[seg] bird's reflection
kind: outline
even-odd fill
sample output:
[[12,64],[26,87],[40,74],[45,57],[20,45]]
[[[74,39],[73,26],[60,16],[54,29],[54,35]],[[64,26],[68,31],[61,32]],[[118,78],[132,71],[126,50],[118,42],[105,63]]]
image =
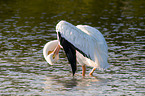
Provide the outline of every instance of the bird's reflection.
[[72,79],[64,81],[65,82],[59,82],[62,83],[64,87],[68,88],[72,88],[76,86],[77,86],[78,82],[76,78],[72,78]]
[[53,88],[57,86],[58,85],[59,87],[60,85],[62,89],[71,89],[79,84],[78,83],[80,80],[77,79],[70,76],[70,77],[59,76],[55,75],[55,76],[46,77],[45,86],[46,84],[47,88]]
[[68,91],[71,90],[76,87],[79,88],[79,87],[83,87],[95,85],[97,84],[98,85],[102,84],[106,82],[108,82],[108,80],[101,78],[100,78],[96,76],[91,77],[87,76],[89,77],[86,76],[85,78],[83,78],[80,76],[74,76],[76,77],[68,76],[64,76],[52,75],[54,76],[50,75],[52,76],[48,76],[47,75],[46,80],[44,83],[45,83],[45,88],[43,89],[47,90],[51,90],[56,91],[64,90]]

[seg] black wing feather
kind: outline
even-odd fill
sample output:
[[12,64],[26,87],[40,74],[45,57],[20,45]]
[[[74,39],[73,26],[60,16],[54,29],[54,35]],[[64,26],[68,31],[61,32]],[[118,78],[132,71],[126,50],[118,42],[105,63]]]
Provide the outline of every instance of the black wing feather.
[[61,46],[62,46],[65,52],[69,62],[71,65],[72,70],[73,74],[74,75],[76,71],[77,68],[76,63],[76,50],[74,46],[64,38],[61,36],[60,32],[58,32],[58,34]]

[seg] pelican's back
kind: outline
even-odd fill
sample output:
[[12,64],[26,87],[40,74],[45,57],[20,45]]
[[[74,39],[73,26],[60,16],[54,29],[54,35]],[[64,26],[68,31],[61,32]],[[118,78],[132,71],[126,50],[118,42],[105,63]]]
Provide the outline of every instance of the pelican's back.
[[108,47],[104,37],[103,36],[100,31],[93,27],[86,25],[77,25],[76,27],[78,28],[89,35],[94,39],[95,39],[96,42],[94,43],[95,47],[95,51],[97,52],[93,52],[96,54],[97,57],[95,58],[98,59],[100,66],[100,68],[104,68],[105,69],[109,67],[109,65],[107,61],[108,57]]

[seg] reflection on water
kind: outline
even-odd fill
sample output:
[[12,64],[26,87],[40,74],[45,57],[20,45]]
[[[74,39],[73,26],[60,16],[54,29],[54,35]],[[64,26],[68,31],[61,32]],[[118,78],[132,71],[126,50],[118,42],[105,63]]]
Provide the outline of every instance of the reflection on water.
[[[96,87],[99,87],[105,85],[103,84],[107,84],[107,82],[111,81],[103,78],[93,77],[88,77],[90,76],[83,78],[82,79],[81,75],[78,75],[74,77],[65,75],[64,76],[60,76],[56,75],[57,76],[52,75],[54,76],[50,76],[46,77],[46,81],[43,83],[45,84],[44,91],[45,92],[50,95],[52,95],[56,94],[57,91],[61,91],[62,92],[58,94],[61,95],[59,94],[66,95],[70,92],[73,91],[80,91],[80,92],[84,90],[84,91],[87,90],[92,90]],[[77,95],[80,93],[78,92],[74,92],[69,95]]]
[[[91,96],[102,95],[100,96],[109,95],[136,95],[143,96],[145,93],[144,89],[145,83],[145,34],[144,36],[145,28],[145,15],[144,11],[145,7],[145,1],[143,0],[138,1],[132,0],[102,0],[104,1],[96,0],[76,0],[78,1],[66,0],[61,1],[55,0],[37,0],[33,1],[27,0],[24,1],[20,0],[1,0],[0,3],[0,67],[0,95],[66,95],[70,95],[74,96],[79,95]],[[84,78],[82,78],[81,73],[82,70],[80,65],[78,65],[78,69],[76,74],[74,78],[72,77],[71,70],[70,66],[62,50],[61,49],[60,56],[60,61],[53,66],[48,65],[44,59],[42,53],[43,46],[49,41],[56,39],[55,25],[61,20],[65,20],[75,25],[80,24],[86,24],[95,27],[101,31],[105,38],[107,42],[109,49],[109,57],[108,61],[111,66],[109,69],[102,71],[96,70],[94,74],[95,78],[88,75],[92,68],[87,66],[87,76]]]
[[[79,81],[75,78],[71,77],[61,77],[57,76],[59,77],[53,76],[55,77],[47,77],[46,79],[45,86],[47,86],[43,89],[48,90],[50,89],[51,90],[70,90],[77,86]],[[57,87],[60,86],[61,85],[61,87]]]

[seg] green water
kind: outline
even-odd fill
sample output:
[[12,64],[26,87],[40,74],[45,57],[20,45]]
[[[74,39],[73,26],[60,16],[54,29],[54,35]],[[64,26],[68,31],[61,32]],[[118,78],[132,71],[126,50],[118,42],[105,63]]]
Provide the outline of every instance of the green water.
[[[126,96],[144,96],[145,94],[145,26],[145,0],[0,0],[0,67],[0,95],[42,95],[46,96],[50,95],[57,96],[62,96],[66,95],[75,96],[121,96],[119,95]],[[49,41],[56,39],[55,25],[61,20],[65,20],[75,25],[81,24],[85,25],[89,25],[94,27],[101,31],[105,38],[107,42],[108,46],[109,56],[108,61],[111,66],[109,69],[102,71],[96,70],[94,74],[95,78],[88,75],[92,68],[87,66],[86,78],[82,78],[81,73],[82,70],[80,65],[78,63],[78,69],[74,78],[72,77],[70,65],[69,65],[64,53],[61,49],[60,56],[60,61],[52,66],[48,65],[44,59],[42,53],[43,46]]]

